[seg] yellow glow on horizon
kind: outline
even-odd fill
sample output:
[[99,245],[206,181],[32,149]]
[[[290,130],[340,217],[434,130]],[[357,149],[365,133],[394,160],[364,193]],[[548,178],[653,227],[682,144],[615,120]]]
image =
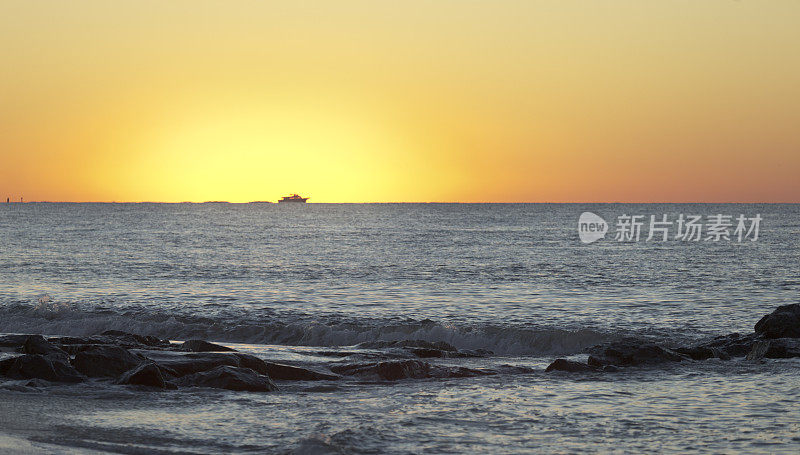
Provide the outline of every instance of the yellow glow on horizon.
[[800,59],[799,2],[789,0],[728,2],[723,0],[654,2],[627,0],[591,1],[416,1],[344,0],[340,2],[239,1],[29,2],[12,0],[0,3],[0,196],[33,200],[104,201],[227,201],[275,200],[291,191],[312,197],[311,202],[446,201],[482,202],[663,201],[755,201],[800,202],[800,109]]

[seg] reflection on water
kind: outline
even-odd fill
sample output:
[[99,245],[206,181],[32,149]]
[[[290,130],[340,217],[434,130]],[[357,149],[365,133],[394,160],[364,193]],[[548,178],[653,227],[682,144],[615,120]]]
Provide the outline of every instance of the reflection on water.
[[[733,331],[750,332],[756,320],[779,305],[795,302],[800,288],[800,208],[796,205],[388,204],[366,205],[166,204],[0,204],[0,332],[89,335],[113,328],[174,339],[201,338],[238,344],[238,348],[272,360],[326,365],[339,360],[324,353],[326,348],[359,351],[351,345],[378,340],[442,340],[460,349],[493,351],[484,358],[442,359],[463,367],[496,369],[503,374],[459,379],[427,379],[387,382],[359,379],[281,384],[278,393],[256,394],[202,390],[147,392],[96,383],[31,390],[18,383],[0,387],[0,429],[27,437],[32,443],[65,444],[73,448],[143,453],[258,453],[262,452],[335,453],[486,453],[609,451],[795,453],[800,449],[800,364],[795,360],[773,360],[763,363],[712,360],[605,374],[572,375],[542,372],[555,355],[576,355],[588,346],[627,335],[668,343]],[[764,219],[758,242],[620,244],[606,240],[584,246],[577,237],[576,221],[584,210],[612,219],[616,214],[761,214]]]

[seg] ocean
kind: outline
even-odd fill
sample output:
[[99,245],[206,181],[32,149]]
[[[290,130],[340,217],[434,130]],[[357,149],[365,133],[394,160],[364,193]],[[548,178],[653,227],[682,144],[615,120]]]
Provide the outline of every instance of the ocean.
[[[700,452],[797,453],[800,449],[800,359],[686,361],[605,373],[573,374],[543,371],[556,357],[585,360],[588,347],[621,339],[680,346],[731,333],[749,334],[760,317],[785,304],[797,303],[800,289],[800,204],[195,204],[27,203],[0,205],[0,333],[89,336],[113,329],[174,340],[206,339],[269,359],[327,370],[351,359],[401,359],[400,342],[444,342],[459,350],[481,354],[467,357],[423,359],[433,365],[492,371],[484,376],[408,378],[394,381],[346,377],[335,381],[277,381],[277,392],[253,393],[203,389],[144,391],[98,382],[50,386],[38,391],[0,386],[0,450],[146,453],[449,453]],[[580,241],[578,218],[589,211],[608,221],[610,233],[591,244]],[[698,241],[677,239],[677,219],[696,215],[706,223]],[[618,223],[632,215],[643,217],[640,239],[615,239]],[[727,236],[714,240],[708,226],[715,215],[731,216]],[[652,216],[672,221],[666,242],[658,235],[647,241]],[[757,232],[735,232],[739,216],[761,219]]]

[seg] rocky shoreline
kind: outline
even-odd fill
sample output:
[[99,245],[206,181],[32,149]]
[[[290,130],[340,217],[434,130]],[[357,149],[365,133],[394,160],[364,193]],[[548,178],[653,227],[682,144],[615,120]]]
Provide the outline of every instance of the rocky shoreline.
[[[201,387],[254,392],[270,392],[278,389],[274,381],[337,381],[348,377],[364,380],[392,381],[409,378],[456,378],[491,375],[504,372],[529,373],[537,371],[531,368],[509,366],[505,369],[475,368],[438,364],[433,359],[455,359],[491,356],[492,352],[481,350],[459,350],[447,343],[415,340],[397,341],[378,341],[354,346],[359,350],[381,350],[376,355],[354,354],[352,350],[321,349],[314,355],[338,359],[322,368],[313,368],[266,360],[203,340],[193,340],[177,343],[155,337],[111,330],[94,336],[82,337],[27,335],[0,335],[0,352],[5,354],[0,362],[0,383],[10,381],[24,388],[39,387],[54,383],[80,383],[88,381],[100,381],[137,388],[174,389]],[[586,363],[563,358],[556,359],[546,368],[545,372],[615,372],[621,369],[686,361],[701,361],[712,358],[726,360],[741,357],[751,360],[800,357],[800,304],[784,305],[759,320],[750,335],[728,334],[697,345],[673,347],[625,339],[589,348]]]

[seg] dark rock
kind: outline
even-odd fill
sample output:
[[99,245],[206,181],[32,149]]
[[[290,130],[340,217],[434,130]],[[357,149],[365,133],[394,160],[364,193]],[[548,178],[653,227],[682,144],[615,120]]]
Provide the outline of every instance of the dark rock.
[[335,373],[350,376],[377,376],[383,379],[392,380],[414,377],[415,378],[421,378],[430,377],[430,364],[424,362],[413,360],[406,360],[402,361],[387,361],[375,363],[351,364],[335,365],[329,368]]
[[394,380],[410,378],[420,379],[425,378],[453,378],[477,376],[495,374],[494,372],[461,367],[435,366],[428,363],[416,360],[405,360],[399,361],[393,360],[375,363],[334,365],[330,369],[335,373],[350,376],[374,376],[386,380]]
[[269,362],[265,362],[266,368],[265,373],[271,378],[277,380],[302,380],[306,381],[325,380],[338,380],[340,377],[336,375],[312,370],[294,366]]
[[239,391],[266,392],[278,389],[268,376],[261,375],[251,369],[228,366],[219,366],[209,371],[196,373],[182,377],[177,381],[179,385],[197,387],[203,387],[218,388]]
[[498,373],[496,371],[476,369],[464,367],[433,367],[433,373],[434,377],[455,378],[459,378],[481,376],[494,375]]
[[180,349],[184,351],[193,352],[233,352],[237,350],[231,348],[219,345],[202,340],[195,339],[186,341],[180,345]]
[[751,350],[754,344],[759,338],[754,334],[747,335],[743,336],[737,333],[733,333],[728,335],[715,337],[710,341],[689,349],[690,350],[697,350],[700,352],[705,349],[709,349],[714,353],[714,357],[724,358],[737,357],[741,357],[747,355]]
[[[160,356],[156,353],[148,354],[149,358],[153,360],[159,365],[169,371],[172,376],[179,377],[211,370],[221,366],[241,367],[243,362],[242,357],[234,354],[212,353],[195,353],[183,355],[176,355]],[[261,360],[252,355],[247,364],[257,366],[257,362],[251,359]],[[266,367],[262,365],[263,371],[266,371]]]
[[755,332],[769,339],[778,338],[800,338],[800,304],[790,304],[781,306],[771,313],[761,318],[755,325]]
[[764,358],[770,346],[770,341],[766,340],[767,341],[759,341],[754,344],[751,350],[747,355],[745,360],[751,361],[756,360],[760,360]]
[[319,372],[299,367],[271,362],[267,362],[253,355],[236,352],[234,353],[197,353],[182,355],[156,355],[151,356],[158,364],[170,371],[176,377],[180,377],[214,369],[220,366],[227,366],[251,369],[262,375],[267,375],[273,379],[286,380],[335,380],[339,377],[329,373]]
[[78,344],[63,344],[59,346],[63,350],[70,356],[74,356],[78,353],[84,351],[100,346],[113,346],[110,344],[92,344],[88,345]]
[[603,373],[604,372],[618,372],[619,370],[619,368],[613,365],[607,365],[602,368]]
[[419,358],[438,358],[446,356],[446,352],[438,349],[422,348],[413,348],[409,350],[409,351]]
[[556,371],[575,372],[585,372],[596,371],[596,368],[586,364],[561,358],[554,361],[546,368],[546,372]]
[[483,349],[477,349],[475,350],[460,350],[456,353],[448,355],[448,357],[458,357],[462,358],[477,357],[485,357],[489,356],[494,355],[494,351]]
[[712,348],[713,356],[722,360],[730,360],[731,356],[727,354],[727,352],[721,350],[716,348]]
[[349,351],[348,351],[317,351],[313,353],[320,356],[329,357],[348,357],[353,355],[357,353]]
[[718,358],[724,360],[730,360],[730,356],[726,351],[719,347],[710,347],[706,345],[699,345],[701,346],[685,347],[680,347],[675,349],[675,352],[687,356],[693,360],[701,361],[702,360],[706,360],[712,358]]
[[709,347],[703,346],[695,346],[697,347],[682,348],[676,348],[675,351],[679,353],[687,356],[693,360],[705,360],[716,356],[713,349]]
[[63,350],[50,343],[42,335],[32,335],[27,337],[23,345],[22,352],[28,354],[38,354],[46,356],[58,356],[62,358],[68,357],[68,354]]
[[141,345],[155,347],[169,347],[170,345],[169,340],[162,340],[153,336],[146,336],[115,330],[106,330],[101,335],[106,337],[113,338],[118,343],[126,347],[134,347],[137,345]]
[[93,346],[85,350],[78,352],[72,362],[75,368],[82,373],[90,377],[117,377],[140,364],[144,359],[121,347],[115,346],[104,346]]
[[106,344],[112,344],[115,340],[111,337],[96,336],[86,337],[59,336],[57,337],[51,337],[47,339],[52,343],[60,345],[83,345]]
[[764,357],[773,359],[778,358],[795,358],[800,357],[800,339],[796,338],[780,338],[769,340],[769,345],[767,350],[764,355]]
[[5,376],[7,372],[11,367],[14,363],[16,358],[19,357],[19,356],[15,357],[12,357],[1,360],[0,361],[0,376]]
[[269,375],[268,370],[266,362],[259,358],[253,355],[241,353],[236,352],[232,355],[239,359],[239,364],[238,366],[251,369],[261,374]]
[[153,362],[145,362],[126,372],[121,376],[117,382],[118,384],[137,385],[160,388],[162,389],[167,388],[166,382],[161,368]]
[[[384,358],[393,354],[400,358],[407,357],[407,353],[419,358],[454,358],[483,357],[493,354],[491,351],[481,349],[475,350],[460,350],[448,343],[442,341],[434,342],[422,340],[400,340],[398,341],[380,341],[364,342],[355,346],[355,348],[362,349],[377,349],[392,350],[396,351],[395,353],[389,352],[382,354]],[[325,352],[320,355],[336,356],[338,353]],[[353,353],[348,353],[341,356],[351,355]]]
[[22,346],[30,335],[0,335],[0,347],[5,347],[18,348]]
[[85,378],[68,363],[54,356],[45,356],[38,354],[26,354],[12,359],[8,359],[0,364],[0,368],[5,376],[15,379],[32,379],[36,378],[54,382],[81,382]]
[[688,359],[689,357],[657,345],[648,343],[644,344],[640,344],[635,342],[618,342],[604,347],[602,346],[594,349],[600,354],[593,357],[589,365],[597,367],[606,365],[625,366],[635,366],[649,364],[655,364],[667,362],[676,362]]
[[422,378],[431,377],[431,368],[430,364],[424,362],[408,360],[410,361],[389,361],[381,362],[376,365],[376,374],[383,379],[390,380],[394,380],[406,378]]

